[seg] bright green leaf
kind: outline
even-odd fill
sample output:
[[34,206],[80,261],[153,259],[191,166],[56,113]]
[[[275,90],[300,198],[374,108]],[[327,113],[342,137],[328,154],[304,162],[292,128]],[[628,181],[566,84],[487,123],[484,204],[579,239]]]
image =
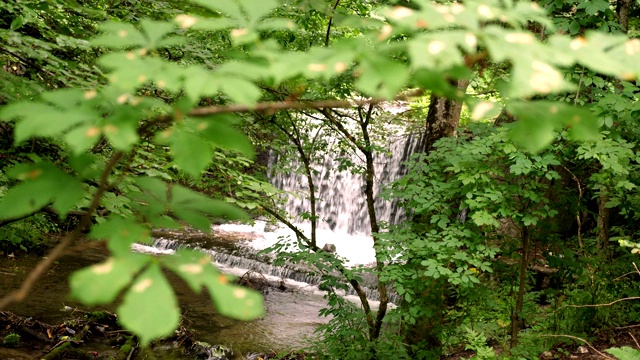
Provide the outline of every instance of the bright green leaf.
[[199,177],[212,160],[212,153],[211,146],[201,138],[193,133],[188,132],[183,129],[177,130],[171,136],[169,141],[175,164],[182,170],[194,177]]
[[132,276],[140,270],[145,264],[149,257],[144,255],[136,254],[140,256],[125,258],[109,258],[105,262],[82,269],[72,274],[70,279],[71,295],[74,298],[79,300],[88,305],[94,305],[107,304],[113,301],[118,295],[132,280]]
[[142,347],[148,345],[151,340],[170,335],[178,325],[180,320],[180,313],[174,291],[164,276],[158,264],[152,263],[143,273],[138,276],[123,298],[123,303],[117,308],[120,323],[126,328],[134,332],[140,339]]
[[130,248],[132,244],[138,242],[145,243],[149,243],[150,239],[150,229],[129,218],[123,218],[117,215],[111,215],[103,222],[92,227],[89,237],[96,239],[108,239],[107,245],[112,254],[121,257],[130,253]]

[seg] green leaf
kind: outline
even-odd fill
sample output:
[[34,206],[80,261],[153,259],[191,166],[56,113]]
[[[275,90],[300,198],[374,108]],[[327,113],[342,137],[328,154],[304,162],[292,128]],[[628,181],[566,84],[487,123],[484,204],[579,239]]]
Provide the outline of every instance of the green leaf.
[[257,23],[260,19],[264,17],[268,14],[278,6],[278,2],[275,0],[239,0],[239,1],[248,17],[251,24]]
[[197,293],[201,292],[202,288],[206,283],[206,279],[210,277],[225,277],[213,266],[211,257],[203,252],[187,249],[178,249],[174,255],[162,259],[163,264],[179,275],[182,279],[186,281],[193,291]]
[[205,0],[189,0],[194,3],[195,3],[215,12],[219,12],[229,16],[236,19],[240,20],[245,19],[240,8],[238,5],[236,0],[217,1]]
[[470,36],[476,41],[474,35],[464,31],[452,31],[445,33],[431,34],[419,36],[408,42],[408,48],[413,68],[423,68],[431,70],[445,70],[458,65],[464,65],[464,59],[458,47],[468,47],[467,40]]
[[515,142],[533,153],[539,152],[551,143],[555,137],[556,131],[568,126],[570,138],[577,140],[591,140],[599,138],[599,123],[597,117],[589,110],[562,103],[543,101],[530,102],[518,101],[513,101],[507,104],[507,108],[518,120],[512,127],[510,135]]
[[218,18],[206,19],[196,18],[196,22],[191,28],[195,30],[216,31],[222,30],[235,27],[239,27],[242,23],[236,20],[231,19],[227,18]]
[[198,136],[183,129],[176,129],[169,140],[174,161],[177,167],[194,177],[200,177],[202,173],[212,161],[212,151],[210,145]]
[[59,89],[54,91],[46,92],[41,94],[41,98],[52,105],[62,108],[66,110],[72,110],[77,108],[80,104],[86,100],[85,96],[86,96],[85,92],[84,92],[79,89],[70,88],[66,89]]
[[409,71],[407,65],[377,56],[369,59],[365,59],[362,64],[362,73],[356,82],[356,88],[364,92],[369,95],[378,95],[389,99],[394,97],[405,85],[409,77]]
[[230,126],[230,116],[221,115],[223,116],[214,116],[201,119],[190,119],[190,126],[205,138],[221,148],[237,151],[251,159],[254,155],[254,150],[253,146],[244,133]]
[[68,132],[64,137],[64,141],[70,146],[72,150],[74,155],[79,155],[85,152],[91,148],[100,138],[102,131],[98,126],[92,125],[85,125],[76,128]]
[[206,196],[179,185],[172,186],[171,201],[171,209],[176,215],[194,227],[204,231],[209,231],[211,226],[211,221],[209,217],[225,217],[231,219],[245,219],[246,215],[241,210],[234,206],[225,202],[211,199]]
[[63,217],[84,197],[84,188],[78,180],[59,169],[52,164],[44,162],[31,165],[19,165],[9,171],[8,175],[25,181],[10,188],[0,200],[0,219],[8,219],[25,216],[38,210],[51,203],[56,211]]
[[138,111],[129,107],[119,106],[113,115],[105,119],[105,123],[102,127],[102,132],[112,145],[116,149],[123,151],[128,151],[138,142],[139,138],[137,130],[138,121],[141,117],[141,115]]
[[147,40],[133,25],[120,22],[108,22],[101,25],[100,29],[104,34],[97,37],[90,42],[94,45],[114,48],[127,47],[144,46],[147,44]]
[[233,78],[226,78],[218,79],[223,93],[225,93],[230,99],[236,103],[246,105],[253,105],[259,100],[262,94],[261,90],[254,84],[244,79],[235,77]]
[[605,350],[608,353],[615,356],[620,360],[636,360],[640,358],[640,350],[637,350],[627,346],[623,346],[625,347],[617,348],[612,348]]
[[569,127],[568,134],[570,139],[580,141],[584,141],[597,140],[601,138],[599,119],[589,110],[575,108],[571,117],[567,118]]
[[140,23],[141,27],[145,34],[148,41],[147,48],[156,48],[158,41],[166,35],[174,30],[175,26],[170,22],[152,21],[153,20],[143,19]]
[[217,94],[220,89],[218,84],[211,75],[211,73],[201,66],[192,66],[187,68],[184,74],[185,78],[184,85],[184,89],[189,99],[195,103],[203,96],[212,96]]
[[10,188],[0,201],[0,219],[7,219],[18,218],[30,214],[39,210],[48,205],[52,200],[53,196],[51,192],[56,190],[48,184],[34,181],[30,181],[16,185]]
[[150,229],[129,218],[123,218],[117,215],[111,215],[103,222],[92,227],[89,237],[96,239],[108,239],[107,245],[110,251],[116,256],[122,257],[128,255],[132,244],[137,242],[146,243],[150,243]]
[[22,27],[24,23],[24,17],[20,15],[15,18],[14,19],[11,23],[10,25],[10,29],[11,31],[15,31]]
[[200,293],[203,286],[208,289],[214,303],[221,314],[234,318],[242,320],[252,320],[264,314],[264,302],[262,296],[258,293],[252,290],[242,287],[232,285],[227,277],[219,272],[211,263],[211,258],[207,255],[196,251],[185,249],[180,249],[172,256],[163,258],[163,263],[183,278],[195,292]]
[[547,119],[541,118],[522,117],[511,127],[510,138],[517,144],[523,147],[528,151],[535,154],[546,148],[556,137],[555,125]]
[[234,285],[230,285],[226,277],[221,276],[217,277],[206,277],[205,284],[209,292],[216,307],[220,313],[226,316],[240,320],[252,320],[264,315],[264,302],[262,296],[254,290]]
[[135,333],[140,339],[142,347],[148,345],[151,340],[170,335],[178,326],[180,319],[180,313],[174,291],[164,276],[158,264],[152,263],[134,282],[123,298],[123,302],[118,308],[119,322],[127,329]]
[[70,278],[71,296],[87,305],[92,305],[107,304],[113,301],[123,289],[131,282],[133,275],[139,271],[146,263],[151,258],[145,255],[135,254],[139,256],[123,258],[109,258],[105,262],[82,269],[72,274]]
[[98,115],[94,112],[86,108],[76,108],[65,111],[49,105],[39,102],[20,102],[5,106],[0,112],[0,116],[8,120],[11,119],[19,118],[15,127],[15,143],[18,144],[27,139],[34,136],[54,136],[77,124],[88,120],[95,119]]
[[475,224],[479,226],[486,225],[496,226],[496,228],[499,224],[495,217],[493,216],[489,213],[485,211],[477,211],[473,213],[471,217]]

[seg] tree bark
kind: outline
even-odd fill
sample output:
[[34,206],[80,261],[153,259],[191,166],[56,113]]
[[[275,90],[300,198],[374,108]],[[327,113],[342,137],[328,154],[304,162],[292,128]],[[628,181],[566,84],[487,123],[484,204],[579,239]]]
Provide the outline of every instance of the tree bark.
[[622,30],[625,34],[628,32],[629,17],[630,7],[631,9],[632,0],[617,0],[616,9],[616,13],[618,17],[618,22],[621,26]]
[[530,248],[530,239],[528,226],[523,226],[521,231],[522,251],[522,255],[520,263],[519,285],[516,301],[516,305],[511,317],[511,336],[510,347],[512,348],[517,345],[518,335],[520,328],[521,314],[523,306],[526,283],[526,277],[528,265]]
[[[375,245],[379,240],[376,238],[380,230],[375,209],[374,181],[375,173],[374,155],[368,128],[372,117],[373,105],[369,105],[367,113],[364,117],[360,110],[360,124],[363,136],[364,146],[361,150],[366,158],[365,192],[372,237]],[[388,300],[387,287],[385,282],[378,280],[378,289],[380,300],[379,307],[374,327],[370,332],[370,341],[376,341],[379,337],[383,320],[386,315]],[[383,271],[384,265],[384,259],[381,258],[376,250],[376,271],[379,277]]]
[[[435,142],[440,139],[446,137],[453,136],[459,123],[462,107],[462,103],[456,100],[432,95],[431,97],[426,120],[425,132],[421,146],[421,150],[427,154],[432,148]],[[464,79],[456,82],[455,85],[460,91],[465,92],[469,84],[469,80]]]
[[605,192],[598,195],[598,205],[597,228],[598,228],[597,243],[598,247],[606,252],[608,251],[609,245],[609,221],[611,209],[606,207],[606,205],[609,199]]

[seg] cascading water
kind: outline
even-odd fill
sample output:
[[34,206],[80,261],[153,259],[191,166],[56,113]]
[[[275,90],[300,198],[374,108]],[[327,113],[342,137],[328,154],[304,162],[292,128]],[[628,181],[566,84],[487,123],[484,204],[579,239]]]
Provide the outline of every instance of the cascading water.
[[[314,171],[313,181],[316,188],[317,205],[316,210],[320,220],[318,224],[318,229],[329,230],[339,233],[368,235],[370,231],[370,225],[364,192],[364,175],[345,170],[337,171],[340,160],[333,148],[329,147],[326,151],[323,163],[312,167]],[[397,179],[404,174],[406,168],[403,164],[419,147],[421,136],[412,134],[397,136],[390,141],[388,154],[376,152],[374,157],[375,175],[374,191],[376,196],[384,186]],[[309,190],[308,181],[304,175],[294,172],[287,173],[270,171],[270,180],[273,185],[287,193],[285,210],[290,214],[297,215],[310,211],[310,204],[308,198]],[[393,224],[400,222],[403,218],[403,213],[398,209],[397,202],[376,198],[375,207],[378,221]],[[270,169],[274,169],[280,159],[279,155],[272,152],[270,159]],[[363,166],[364,161],[356,154],[352,154],[349,159],[353,164]],[[300,163],[294,161],[290,168],[301,167]]]
[[[188,242],[178,236],[175,238],[167,238],[163,237],[155,238],[151,247],[138,244],[133,245],[136,251],[166,254],[170,254],[181,248],[191,248],[209,254],[215,265],[224,272],[232,275],[241,276],[249,271],[259,274],[269,280],[271,286],[278,287],[280,283],[288,287],[304,289],[320,294],[325,293],[318,288],[322,277],[308,269],[304,269],[300,265],[282,266],[271,265],[269,258],[257,256],[253,250],[240,243],[235,244],[232,248],[216,246],[210,247],[198,242]],[[374,302],[379,300],[379,295],[376,289],[376,278],[362,274],[364,282],[362,287],[368,299]],[[390,302],[398,301],[396,294],[390,294]],[[350,288],[345,294],[355,297],[355,292]]]

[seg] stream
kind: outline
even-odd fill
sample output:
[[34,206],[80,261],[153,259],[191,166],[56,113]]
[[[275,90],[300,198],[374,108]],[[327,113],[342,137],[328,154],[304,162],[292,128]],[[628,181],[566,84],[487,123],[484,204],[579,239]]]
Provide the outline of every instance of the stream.
[[[185,282],[168,271],[167,276],[177,295],[186,326],[196,332],[196,338],[207,343],[224,345],[232,348],[238,359],[244,359],[243,355],[252,352],[282,351],[301,348],[307,344],[306,338],[312,335],[316,327],[329,319],[319,317],[318,312],[324,305],[322,293],[315,287],[297,280],[278,278],[286,281],[286,291],[270,288],[265,297],[266,315],[260,319],[249,322],[236,321],[217,314],[207,294],[194,294]],[[69,300],[68,278],[75,270],[103,261],[109,254],[104,248],[91,248],[69,253],[56,261],[53,267],[40,279],[26,300],[10,306],[6,310],[52,324],[58,324],[69,318],[69,313],[61,310],[66,306],[91,311],[105,309],[114,312],[118,303],[104,307],[88,307]],[[260,271],[259,264],[264,268],[270,265],[243,258],[239,253],[248,250],[247,246],[238,246],[228,239],[222,240],[212,234],[188,233],[171,233],[156,239],[156,246],[134,245],[134,250],[159,254],[170,254],[177,246],[186,246],[222,255],[214,256],[216,263],[224,272],[242,276],[247,270]],[[29,272],[41,258],[34,255],[26,255],[15,259],[0,259],[0,296],[18,288]],[[24,354],[0,347],[0,359],[32,359],[43,354],[38,350]],[[238,237],[243,238],[243,234],[239,233]]]

